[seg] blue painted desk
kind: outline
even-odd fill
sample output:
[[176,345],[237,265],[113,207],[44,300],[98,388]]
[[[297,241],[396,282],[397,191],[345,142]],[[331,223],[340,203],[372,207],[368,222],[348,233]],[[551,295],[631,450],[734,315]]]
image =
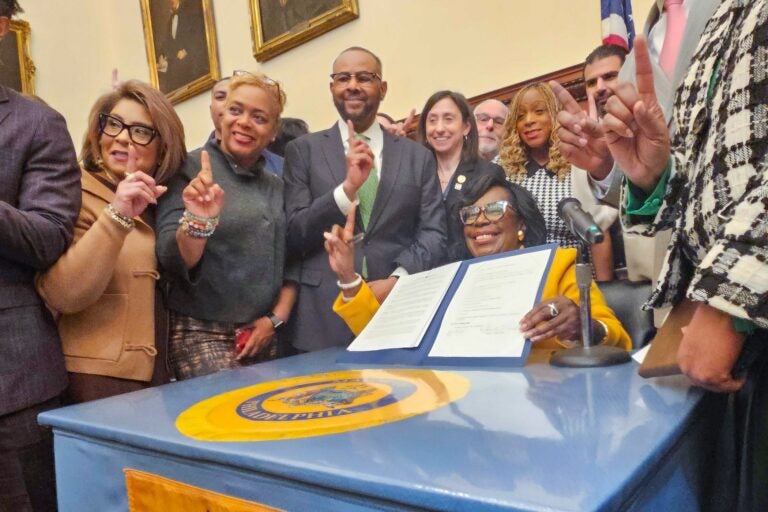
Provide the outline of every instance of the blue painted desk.
[[178,414],[210,396],[265,381],[352,367],[335,363],[339,350],[331,349],[62,409],[41,414],[41,422],[54,428],[60,508],[63,512],[127,510],[124,468],[134,468],[207,489],[287,510],[336,511],[383,510],[505,510],[544,511],[641,510],[696,510],[701,483],[698,474],[706,454],[694,444],[713,430],[709,424],[711,401],[678,377],[644,380],[636,376],[636,363],[601,369],[560,369],[535,361],[520,369],[497,371],[448,369],[466,377],[471,385],[466,397],[421,416],[352,432],[290,440],[251,442],[203,442],[185,437],[173,426]]

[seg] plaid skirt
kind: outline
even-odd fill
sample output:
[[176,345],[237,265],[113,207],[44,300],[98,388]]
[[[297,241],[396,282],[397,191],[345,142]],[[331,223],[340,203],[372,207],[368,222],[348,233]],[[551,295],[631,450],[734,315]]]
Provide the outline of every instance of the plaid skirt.
[[170,316],[169,357],[170,368],[177,380],[181,380],[206,375],[230,368],[237,368],[275,359],[280,357],[279,342],[276,335],[256,356],[237,360],[235,348],[235,329],[240,325],[225,322],[209,321],[196,319],[171,310]]

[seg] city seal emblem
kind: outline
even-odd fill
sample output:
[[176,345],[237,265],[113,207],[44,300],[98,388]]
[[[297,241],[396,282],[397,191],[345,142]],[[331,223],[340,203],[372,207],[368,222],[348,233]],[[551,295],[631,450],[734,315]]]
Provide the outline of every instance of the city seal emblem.
[[469,381],[456,373],[430,370],[353,370],[309,375],[268,382],[230,391],[197,403],[178,416],[176,426],[181,433],[196,439],[208,441],[258,441],[300,438],[345,432],[401,420],[434,410],[464,396],[469,388]]

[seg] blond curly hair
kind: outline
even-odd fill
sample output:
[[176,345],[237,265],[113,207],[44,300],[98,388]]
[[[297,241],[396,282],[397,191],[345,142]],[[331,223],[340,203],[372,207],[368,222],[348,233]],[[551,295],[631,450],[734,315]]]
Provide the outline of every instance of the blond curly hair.
[[528,148],[519,135],[517,128],[517,117],[522,99],[529,90],[538,90],[544,98],[549,115],[552,121],[552,130],[549,137],[548,148],[549,159],[547,167],[557,175],[558,179],[563,179],[570,172],[571,166],[562,155],[559,149],[559,143],[557,113],[560,109],[560,104],[548,85],[542,82],[537,82],[525,87],[518,92],[511,103],[509,114],[506,121],[504,131],[507,135],[500,145],[500,163],[510,181],[521,182],[527,175],[525,164],[529,159]]

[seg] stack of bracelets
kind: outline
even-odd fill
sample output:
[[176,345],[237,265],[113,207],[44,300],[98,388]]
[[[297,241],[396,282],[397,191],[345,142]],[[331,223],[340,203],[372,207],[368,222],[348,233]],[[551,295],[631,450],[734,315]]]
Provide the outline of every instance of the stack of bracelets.
[[192,238],[209,238],[214,232],[219,223],[219,216],[207,218],[198,217],[185,209],[183,214],[179,222],[184,233]]
[[129,231],[135,227],[135,223],[133,219],[124,215],[117,211],[111,203],[106,206],[105,210],[110,217],[112,219],[121,226],[125,229]]

